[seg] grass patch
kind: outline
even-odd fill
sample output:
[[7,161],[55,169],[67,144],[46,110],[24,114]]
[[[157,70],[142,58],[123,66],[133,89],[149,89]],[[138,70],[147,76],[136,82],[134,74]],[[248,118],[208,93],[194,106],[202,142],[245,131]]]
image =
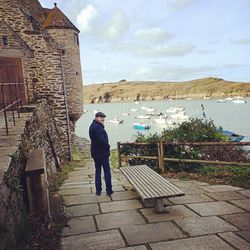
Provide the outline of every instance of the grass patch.
[[184,171],[180,172],[167,172],[165,175],[169,177],[178,178],[184,180],[194,180],[203,181],[207,182],[211,184],[226,184],[240,187],[245,188],[250,188],[250,168],[248,167],[230,166],[199,166],[195,171],[191,172]]
[[110,151],[110,158],[111,168],[114,169],[118,168],[118,153],[117,149],[114,149]]

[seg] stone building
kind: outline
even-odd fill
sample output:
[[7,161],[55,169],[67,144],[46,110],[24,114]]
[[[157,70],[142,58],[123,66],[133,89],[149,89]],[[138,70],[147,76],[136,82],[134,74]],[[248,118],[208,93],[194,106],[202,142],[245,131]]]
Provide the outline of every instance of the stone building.
[[46,9],[41,6],[38,0],[0,0],[0,82],[24,82],[22,93],[23,102],[44,97],[50,100],[55,111],[55,118],[58,124],[66,154],[69,158],[70,148],[71,133],[76,122],[83,112],[82,81],[78,35],[79,31],[55,4],[54,8],[50,9]]
[[[52,176],[62,161],[71,159],[72,134],[74,136],[74,125],[83,113],[83,98],[79,43],[79,31],[56,5],[51,9],[43,8],[38,0],[0,0],[0,111],[16,98],[21,100],[28,110],[20,119],[16,128],[10,131],[10,135],[6,135],[2,125],[3,113],[0,112],[0,250],[10,241],[14,244],[18,242],[15,233],[23,218],[23,208],[22,204],[26,204],[22,186],[25,187],[24,172],[30,149],[39,148],[44,148],[48,177]],[[3,237],[3,231],[7,236]]]

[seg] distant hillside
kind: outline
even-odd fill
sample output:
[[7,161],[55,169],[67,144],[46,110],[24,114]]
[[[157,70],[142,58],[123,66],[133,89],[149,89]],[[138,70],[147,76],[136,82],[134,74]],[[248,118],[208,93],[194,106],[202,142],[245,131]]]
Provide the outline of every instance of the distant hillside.
[[123,81],[115,83],[96,84],[84,86],[84,103],[115,102],[142,100],[152,100],[175,99],[182,99],[191,98],[195,99],[206,98],[221,98],[235,96],[250,96],[250,81],[249,83],[226,81],[220,78],[206,78],[183,82],[169,82],[135,81],[131,82]]

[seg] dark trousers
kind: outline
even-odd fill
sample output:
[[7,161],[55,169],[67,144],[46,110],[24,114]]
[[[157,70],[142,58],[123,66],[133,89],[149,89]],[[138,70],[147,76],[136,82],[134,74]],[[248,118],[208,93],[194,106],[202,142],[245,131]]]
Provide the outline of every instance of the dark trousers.
[[95,182],[96,192],[99,193],[102,191],[102,187],[101,174],[102,166],[104,171],[104,175],[106,186],[106,192],[108,193],[112,192],[111,174],[110,167],[109,158],[99,159],[94,158],[95,166]]

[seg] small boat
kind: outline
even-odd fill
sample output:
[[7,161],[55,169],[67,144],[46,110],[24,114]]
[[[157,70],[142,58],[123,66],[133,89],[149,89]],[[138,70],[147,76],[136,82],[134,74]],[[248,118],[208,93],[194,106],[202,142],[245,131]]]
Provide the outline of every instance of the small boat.
[[237,134],[231,131],[226,130],[222,130],[222,134],[228,137],[229,139],[229,141],[234,142],[239,142],[243,140],[245,136]]
[[142,130],[146,130],[151,128],[151,125],[150,124],[142,123],[134,123],[132,124],[134,129]]
[[148,115],[139,115],[135,117],[138,119],[150,119],[150,116]]
[[124,121],[123,120],[116,117],[112,120],[109,120],[109,123],[118,124],[122,124]]
[[133,102],[137,105],[140,103],[137,101]]
[[224,99],[221,99],[217,100],[217,103],[225,103],[227,101]]
[[241,104],[246,103],[246,100],[240,99],[236,99],[232,101],[233,103],[237,104]]
[[176,113],[171,115],[171,118],[174,119],[186,121],[190,118],[185,114],[185,113],[183,110],[182,112]]
[[225,100],[230,101],[234,100],[233,99],[232,97],[228,97],[226,98],[225,99]]
[[167,109],[166,108],[166,112],[171,113],[177,113],[185,110],[185,108],[183,107],[171,107]]
[[141,108],[142,110],[146,110],[147,108],[144,104]]
[[167,124],[167,117],[159,116],[160,117],[153,120],[158,124]]
[[136,108],[131,108],[130,111],[133,112],[135,112],[139,110]]

